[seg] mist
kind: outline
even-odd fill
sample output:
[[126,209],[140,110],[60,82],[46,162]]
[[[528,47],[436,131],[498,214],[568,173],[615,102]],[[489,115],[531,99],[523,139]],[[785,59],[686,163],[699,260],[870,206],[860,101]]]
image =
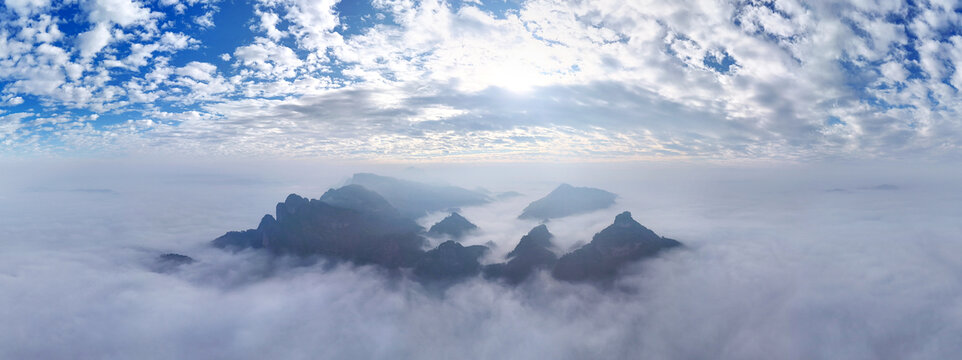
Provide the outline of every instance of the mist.
[[[962,192],[962,173],[949,167],[901,163],[853,164],[560,164],[337,164],[300,161],[227,162],[55,161],[6,161],[0,183],[0,308],[0,358],[283,359],[352,358],[391,359],[499,358],[810,359],[946,359],[962,351]],[[459,210],[481,230],[461,240],[464,245],[494,244],[483,262],[499,262],[538,221],[516,219],[524,207],[561,183],[602,188],[620,195],[612,208],[548,221],[559,256],[586,242],[622,211],[631,211],[636,220],[657,233],[683,242],[685,247],[632,265],[612,288],[560,282],[543,272],[517,287],[475,278],[437,293],[375,267],[271,256],[251,249],[234,253],[212,248],[209,241],[227,231],[250,228],[290,192],[314,199],[359,171],[494,192],[517,191],[523,195]],[[157,255],[170,252],[188,255],[198,260],[171,272],[158,272],[150,265]],[[448,214],[432,213],[418,220],[426,228]]]

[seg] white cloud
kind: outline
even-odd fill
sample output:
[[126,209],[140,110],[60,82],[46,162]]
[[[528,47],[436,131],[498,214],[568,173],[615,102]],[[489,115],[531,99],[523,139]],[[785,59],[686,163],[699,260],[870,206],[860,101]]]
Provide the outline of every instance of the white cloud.
[[[351,135],[326,134],[338,139],[384,139],[421,142],[408,134],[440,139],[482,131],[503,135],[526,126],[569,126],[583,133],[601,129],[630,156],[661,151],[686,156],[797,159],[849,156],[877,157],[898,154],[954,155],[956,138],[961,136],[959,89],[962,77],[955,64],[961,57],[957,39],[943,37],[961,17],[948,5],[927,2],[911,13],[899,2],[856,2],[833,4],[786,0],[763,4],[708,1],[651,2],[523,1],[518,9],[500,13],[472,3],[374,1],[375,12],[389,15],[368,23],[337,17],[334,1],[264,1],[253,5],[254,18],[241,20],[257,34],[219,57],[233,66],[201,69],[196,64],[175,68],[166,65],[176,52],[210,49],[186,32],[193,27],[194,16],[218,10],[205,1],[164,1],[157,3],[115,0],[82,2],[89,23],[81,34],[63,34],[58,25],[65,21],[42,13],[8,24],[0,40],[0,78],[11,84],[4,93],[42,95],[41,101],[71,106],[150,111],[159,106],[168,113],[185,104],[224,102],[223,108],[260,104],[263,119],[281,117],[286,111],[261,97],[277,99],[296,106],[339,87],[346,94],[372,94],[354,102],[365,106],[384,99],[384,110],[400,117],[392,121],[379,115],[354,120],[357,124],[341,126],[349,117],[336,112],[317,111],[277,124],[265,119],[264,127],[282,126],[292,131],[312,122],[331,124]],[[396,120],[433,118],[417,114],[422,109],[459,109],[458,115],[416,122]],[[150,6],[199,6],[191,15],[162,15]],[[247,141],[235,131],[215,132],[213,137],[195,136],[194,141]],[[43,72],[12,66],[18,63],[44,64]],[[541,107],[560,104],[569,111],[550,114]],[[690,127],[691,113],[707,120]],[[244,126],[255,127],[259,124],[242,116]],[[334,31],[349,24],[348,36]],[[845,125],[830,124],[831,117],[842,119]],[[531,100],[527,107],[509,98]],[[413,142],[394,149],[417,149]],[[305,136],[305,144],[324,131]],[[917,61],[905,49],[918,50]],[[633,134],[629,142],[616,134]],[[890,21],[908,15],[905,23]],[[190,58],[208,65],[214,61]],[[228,93],[238,97],[217,98]]]
[[256,13],[259,17],[260,23],[260,29],[265,32],[270,39],[276,41],[283,37],[284,33],[278,30],[277,26],[281,19],[273,12],[257,10]]
[[[959,173],[951,169],[934,169],[914,163],[882,164],[878,167],[750,166],[725,167],[669,164],[468,164],[459,166],[420,163],[417,172],[422,178],[467,187],[484,186],[494,191],[516,190],[525,194],[516,199],[462,210],[484,232],[470,242],[494,241],[500,254],[509,250],[534,223],[513,219],[526,204],[562,182],[603,188],[621,195],[615,209],[549,222],[559,251],[610,224],[615,213],[625,210],[658,234],[682,240],[689,248],[639,264],[610,291],[560,283],[543,276],[517,289],[483,281],[466,282],[439,296],[365,266],[304,266],[247,252],[234,254],[206,248],[207,241],[227,230],[251,226],[290,191],[314,198],[356,170],[409,175],[404,166],[334,165],[308,161],[175,161],[139,158],[109,162],[15,162],[4,165],[15,174],[2,178],[0,224],[11,236],[0,258],[0,303],[7,326],[0,326],[0,358],[131,357],[152,359],[185,358],[421,358],[550,358],[769,359],[877,359],[880,354],[907,359],[946,359],[962,350],[956,339],[962,325],[958,306],[960,261],[950,255],[962,251],[957,213]],[[183,252],[199,260],[172,274],[151,273],[149,265],[155,256],[168,251]],[[872,190],[873,185],[897,184],[898,190]]]
[[310,49],[323,52],[327,47],[335,46],[342,40],[339,34],[332,31],[340,24],[340,18],[333,12],[338,0],[288,0],[276,2],[286,8],[287,12],[284,18],[292,23],[288,32],[293,34],[301,46]]
[[141,23],[147,21],[151,16],[151,11],[147,8],[143,7],[142,3],[132,0],[85,0],[84,7],[88,12],[88,17],[91,22],[98,23],[114,23],[124,27],[137,23]]
[[194,44],[198,43],[198,41],[183,33],[165,32],[162,36],[160,40],[161,47],[166,51],[174,51],[184,49]]
[[59,30],[59,26],[50,15],[43,14],[25,21],[21,19],[24,25],[17,34],[18,38],[28,41],[47,43],[51,43],[60,40],[64,34]]
[[303,63],[293,50],[285,46],[277,44],[267,39],[258,39],[255,43],[250,45],[239,47],[234,52],[233,57],[243,66],[251,70],[244,74],[252,77],[265,78],[271,78],[275,77],[286,78],[294,77]]
[[178,68],[175,72],[176,74],[192,78],[196,80],[207,81],[212,80],[217,67],[208,63],[193,61],[182,67]]
[[8,8],[13,9],[17,13],[22,16],[27,16],[50,5],[50,0],[5,0],[4,3]]
[[202,15],[194,18],[194,22],[204,28],[209,28],[214,26],[213,18],[214,12],[212,11],[207,11]]
[[127,66],[137,68],[147,65],[149,62],[148,60],[155,51],[172,52],[186,48],[198,41],[182,33],[165,32],[157,42],[148,44],[134,43],[130,45],[130,53],[122,62]]
[[111,35],[109,25],[102,23],[98,23],[93,28],[78,36],[78,46],[81,56],[85,58],[89,58],[94,56],[110,43]]
[[880,67],[881,73],[888,79],[894,82],[906,82],[908,75],[908,73],[902,65],[896,62],[887,62]]
[[27,118],[34,116],[32,113],[21,112],[17,113],[4,114],[0,113],[0,144],[13,147],[14,141],[19,140],[22,136],[20,130],[26,126],[22,121]]
[[61,48],[44,43],[38,46],[35,51],[43,59],[44,59],[51,64],[57,66],[62,66],[66,65],[69,61],[69,57],[67,53]]
[[160,45],[156,44],[147,44],[149,45],[135,43],[131,45],[130,54],[123,60],[124,64],[134,67],[140,67],[148,64],[148,59],[155,50],[159,49]]

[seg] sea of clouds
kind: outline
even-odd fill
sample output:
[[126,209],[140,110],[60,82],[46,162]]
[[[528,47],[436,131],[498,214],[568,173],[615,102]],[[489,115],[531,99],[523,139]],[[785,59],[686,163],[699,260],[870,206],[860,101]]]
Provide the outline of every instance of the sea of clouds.
[[[962,175],[949,167],[922,164],[742,165],[517,164],[396,166],[364,164],[322,164],[295,161],[239,163],[114,161],[6,162],[0,186],[0,359],[98,358],[103,359],[433,359],[630,358],[681,359],[947,359],[962,353]],[[251,228],[291,192],[314,198],[360,171],[498,192],[517,191],[524,195],[461,210],[482,231],[463,240],[465,244],[495,243],[485,262],[498,262],[536,222],[515,219],[524,207],[561,183],[602,188],[620,194],[616,205],[610,209],[548,222],[559,254],[588,241],[624,209],[658,234],[682,241],[687,247],[632,266],[612,290],[558,282],[543,274],[516,288],[478,279],[461,283],[439,294],[375,268],[271,257],[255,251],[232,253],[210,248],[207,242],[227,231]],[[170,273],[156,272],[155,257],[169,251],[193,256],[198,261]],[[437,212],[419,220],[426,227],[446,215]]]

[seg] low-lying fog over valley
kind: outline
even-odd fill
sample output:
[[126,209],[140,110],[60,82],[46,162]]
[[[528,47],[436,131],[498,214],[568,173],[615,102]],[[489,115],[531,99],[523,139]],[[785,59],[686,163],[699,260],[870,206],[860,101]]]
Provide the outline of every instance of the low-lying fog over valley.
[[[6,231],[0,258],[0,358],[221,358],[225,359],[406,358],[519,358],[828,359],[945,359],[962,350],[962,238],[960,173],[917,164],[841,165],[628,165],[622,164],[336,165],[308,162],[202,163],[186,166],[47,161],[4,165],[14,171],[0,179],[0,227]],[[424,241],[410,267],[269,249],[220,249],[211,242],[229,231],[252,229],[292,193],[311,200],[349,184],[357,173],[369,173],[441,188],[456,187],[485,196],[486,201],[453,209],[437,209],[414,216]],[[574,281],[558,278],[549,267],[536,267],[529,276],[517,282],[487,275],[486,266],[505,262],[525,234],[543,224],[551,234],[549,251],[559,258],[584,246],[625,212],[650,231],[683,244],[625,264],[607,281]],[[461,246],[486,246],[475,271],[443,283],[417,276],[415,262],[452,237],[427,231],[453,211],[478,227],[454,238]],[[550,219],[519,218],[526,207],[564,185],[599,189],[616,195],[610,206]]]

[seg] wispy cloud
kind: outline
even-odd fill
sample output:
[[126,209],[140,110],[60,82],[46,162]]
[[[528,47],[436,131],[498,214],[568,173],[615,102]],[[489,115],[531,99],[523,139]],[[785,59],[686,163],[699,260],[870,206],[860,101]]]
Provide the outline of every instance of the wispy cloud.
[[[466,2],[335,2],[272,1],[243,4],[166,1],[157,3],[97,1],[76,3],[8,2],[2,10],[0,78],[6,82],[0,98],[12,112],[69,119],[54,126],[34,126],[25,117],[9,137],[6,154],[65,151],[127,153],[138,151],[290,155],[343,157],[330,149],[354,147],[357,157],[399,159],[444,155],[416,150],[426,145],[497,158],[508,150],[500,147],[487,148],[470,140],[479,137],[505,140],[534,127],[600,134],[598,149],[563,137],[554,138],[567,152],[559,153],[550,147],[514,151],[532,156],[590,158],[593,152],[633,157],[655,153],[685,157],[792,159],[836,157],[957,157],[958,149],[962,50],[956,5],[936,3],[836,3],[781,1],[766,3],[692,2],[613,2],[529,0],[505,7]],[[150,120],[155,126],[128,131],[127,121]],[[397,145],[388,149],[376,145],[389,137]],[[81,19],[79,26],[67,26],[68,19]],[[102,116],[90,122],[91,112]]]

